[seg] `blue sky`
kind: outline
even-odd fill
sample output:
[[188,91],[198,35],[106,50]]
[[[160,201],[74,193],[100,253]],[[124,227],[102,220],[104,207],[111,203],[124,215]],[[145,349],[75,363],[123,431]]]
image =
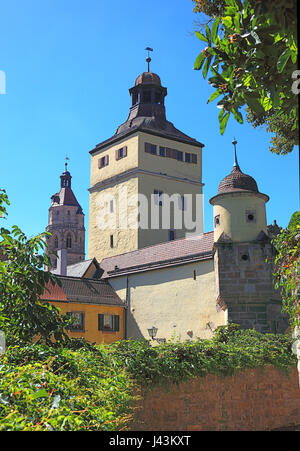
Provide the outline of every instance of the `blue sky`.
[[113,135],[118,125],[126,120],[130,104],[128,89],[133,86],[136,76],[146,70],[146,45],[153,48],[151,70],[159,74],[163,84],[169,89],[166,101],[167,117],[176,127],[205,144],[203,155],[204,208],[205,231],[213,230],[212,208],[208,201],[216,193],[220,180],[231,171],[233,162],[232,140],[235,135],[238,141],[238,156],[241,169],[255,178],[260,191],[271,196],[267,206],[268,225],[275,219],[280,226],[286,227],[292,213],[299,208],[299,193],[298,149],[286,156],[277,156],[268,151],[270,136],[264,129],[254,129],[245,122],[243,126],[230,119],[224,135],[219,135],[216,102],[206,103],[212,90],[199,72],[192,69],[193,65],[204,44],[194,36],[196,16],[193,12],[193,3],[189,0],[116,1],[102,0],[12,0],[2,3],[0,21],[0,70],[6,73],[6,95],[0,95],[0,186],[6,189],[10,199],[8,226],[16,223],[30,236],[43,231],[47,225],[50,197],[59,189],[59,177],[64,168],[64,157],[68,154],[74,192],[84,211],[88,228],[88,192],[90,177],[90,150],[98,143]]

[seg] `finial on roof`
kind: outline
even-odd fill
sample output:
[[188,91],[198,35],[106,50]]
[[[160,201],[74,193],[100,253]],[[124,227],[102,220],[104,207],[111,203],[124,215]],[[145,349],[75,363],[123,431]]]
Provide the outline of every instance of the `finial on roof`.
[[146,61],[148,65],[148,70],[146,71],[150,72],[150,65],[151,59],[150,54],[149,52],[152,51],[153,51],[153,49],[149,47],[146,47],[145,51],[146,49],[148,52],[148,57],[147,56]]
[[68,156],[66,156],[65,159],[66,160],[65,165],[65,172],[67,172],[68,162],[70,160]]
[[233,139],[232,143],[234,146],[234,164],[233,166],[238,168],[239,166],[237,159],[237,155],[236,148],[237,141],[234,137],[234,141]]

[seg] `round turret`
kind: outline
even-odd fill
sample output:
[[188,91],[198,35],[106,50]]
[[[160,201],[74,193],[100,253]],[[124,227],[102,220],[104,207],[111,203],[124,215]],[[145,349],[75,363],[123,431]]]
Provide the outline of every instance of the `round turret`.
[[[237,162],[236,153],[235,148],[235,156],[234,165],[231,173],[222,180],[219,185],[218,194],[210,199],[210,203],[214,208],[214,240],[216,243],[219,239],[230,240],[234,242],[246,242],[256,240],[259,235],[262,231],[267,234],[266,210],[265,205],[269,198],[267,195],[259,192],[257,184],[254,178],[242,172]],[[236,146],[236,140],[232,143]]]

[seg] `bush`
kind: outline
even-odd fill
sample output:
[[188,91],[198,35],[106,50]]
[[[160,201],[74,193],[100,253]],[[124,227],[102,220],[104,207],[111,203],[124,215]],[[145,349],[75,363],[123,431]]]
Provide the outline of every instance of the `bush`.
[[42,431],[47,430],[69,431],[84,430],[117,430],[124,427],[130,416],[132,396],[132,382],[118,362],[104,348],[85,346],[75,351],[65,348],[53,348],[41,345],[30,345],[25,347],[9,347],[5,355],[0,360],[0,430]]

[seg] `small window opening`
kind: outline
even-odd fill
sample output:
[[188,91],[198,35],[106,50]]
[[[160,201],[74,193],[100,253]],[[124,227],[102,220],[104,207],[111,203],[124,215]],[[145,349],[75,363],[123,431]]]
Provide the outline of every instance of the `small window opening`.
[[110,235],[110,247],[113,248],[114,246],[114,239],[113,235]]
[[250,257],[246,254],[243,254],[241,257],[241,258],[243,261],[247,261],[249,258]]

